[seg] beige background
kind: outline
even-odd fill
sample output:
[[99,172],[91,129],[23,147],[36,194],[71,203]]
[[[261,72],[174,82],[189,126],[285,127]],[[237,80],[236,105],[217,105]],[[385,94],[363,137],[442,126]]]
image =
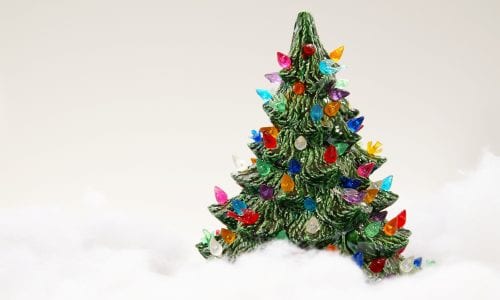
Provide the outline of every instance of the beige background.
[[248,131],[269,123],[254,88],[268,86],[262,74],[276,70],[275,51],[288,51],[295,16],[301,9],[313,12],[324,46],[331,50],[340,44],[347,45],[342,62],[349,67],[340,76],[350,79],[351,103],[366,116],[365,127],[361,132],[365,142],[371,139],[382,141],[389,161],[374,177],[379,178],[395,173],[394,189],[404,199],[417,199],[474,166],[485,148],[500,154],[498,115],[500,108],[499,85],[500,73],[500,1],[251,1],[10,1],[0,0],[0,207],[55,204],[79,210],[103,207],[138,214],[164,216],[165,221],[197,234],[200,227],[217,223],[204,208],[213,201],[212,186],[217,183],[233,194],[240,191],[229,175],[233,169],[231,155],[251,157],[246,147]]

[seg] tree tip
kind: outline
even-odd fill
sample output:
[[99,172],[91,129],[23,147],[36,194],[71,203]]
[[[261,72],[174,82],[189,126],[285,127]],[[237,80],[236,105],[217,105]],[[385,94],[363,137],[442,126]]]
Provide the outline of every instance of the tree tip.
[[312,13],[310,13],[306,11],[302,11],[298,13],[297,19],[301,19],[312,20],[313,18],[311,14]]

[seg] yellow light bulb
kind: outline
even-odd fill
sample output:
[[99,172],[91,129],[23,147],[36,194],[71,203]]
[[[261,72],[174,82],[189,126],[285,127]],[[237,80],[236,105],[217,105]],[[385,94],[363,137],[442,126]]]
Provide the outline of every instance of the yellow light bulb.
[[370,140],[367,144],[367,150],[368,154],[372,155],[376,155],[381,153],[382,151],[382,143],[381,143],[378,141],[374,143],[371,141]]

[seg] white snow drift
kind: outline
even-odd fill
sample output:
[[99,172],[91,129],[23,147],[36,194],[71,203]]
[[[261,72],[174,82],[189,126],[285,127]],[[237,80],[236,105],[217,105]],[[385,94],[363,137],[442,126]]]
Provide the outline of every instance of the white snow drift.
[[414,275],[391,279],[376,283],[367,283],[364,276],[349,258],[328,251],[303,251],[283,241],[268,244],[264,248],[242,257],[234,265],[221,260],[204,261],[193,249],[193,245],[200,237],[182,237],[166,232],[152,220],[142,221],[118,214],[98,213],[92,216],[80,217],[60,209],[50,208],[0,209],[0,299],[58,300],[101,299],[338,299],[344,298],[359,299],[497,299],[500,294],[500,239],[497,218],[500,213],[500,192],[498,185],[500,174],[500,158],[487,153],[477,170],[457,182],[448,185],[440,192],[407,206],[413,217],[410,228],[415,231],[405,255],[420,255],[427,259],[434,259],[437,263]]

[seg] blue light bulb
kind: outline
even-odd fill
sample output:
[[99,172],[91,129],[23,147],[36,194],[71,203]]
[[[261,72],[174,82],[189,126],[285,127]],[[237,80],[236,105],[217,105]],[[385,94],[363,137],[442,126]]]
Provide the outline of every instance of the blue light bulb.
[[327,75],[331,75],[337,73],[339,70],[340,69],[332,66],[334,62],[333,61],[329,59],[324,59],[326,60],[322,60],[319,64],[319,69],[322,74]]
[[340,182],[341,180],[342,187],[347,188],[355,189],[359,187],[362,183],[361,180],[353,178],[341,177]]
[[422,257],[420,257],[416,258],[413,262],[414,266],[418,268],[420,268],[422,264]]
[[256,91],[259,97],[266,103],[271,99],[272,99],[272,95],[268,90],[262,89],[256,89]]
[[296,159],[292,158],[289,162],[288,169],[289,173],[293,175],[296,174],[300,173],[301,169],[301,165],[299,161]]
[[304,198],[304,207],[307,211],[314,212],[316,209],[316,201],[313,199],[309,197],[305,197],[307,198]]
[[363,120],[364,122],[364,117],[362,116],[360,117],[354,118],[347,121],[347,125],[350,131],[351,130],[352,132],[356,132],[360,130],[362,126]]
[[358,266],[361,267],[363,266],[364,260],[363,253],[359,251],[357,252],[353,255],[353,259]]
[[323,109],[320,104],[316,104],[312,106],[310,113],[311,119],[315,122],[316,122],[320,121],[323,115]]
[[237,199],[233,199],[231,202],[232,207],[234,212],[240,216],[243,216],[244,212],[244,211],[247,207],[246,203],[244,201]]
[[256,130],[252,130],[251,133],[251,137],[254,141],[256,143],[260,143],[262,141],[262,137],[261,132]]
[[385,178],[384,178],[380,186],[380,189],[384,191],[389,191],[392,185],[393,176],[391,175]]

